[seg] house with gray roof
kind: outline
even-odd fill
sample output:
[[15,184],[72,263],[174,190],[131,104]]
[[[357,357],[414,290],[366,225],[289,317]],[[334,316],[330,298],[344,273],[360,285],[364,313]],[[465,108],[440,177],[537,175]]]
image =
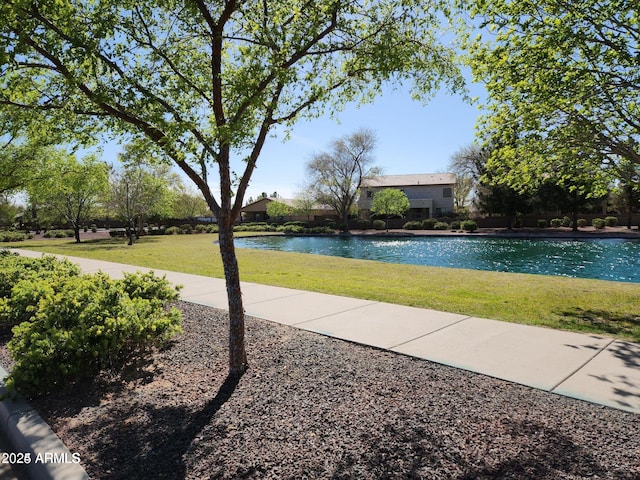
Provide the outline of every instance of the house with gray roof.
[[362,180],[358,206],[361,218],[370,218],[370,209],[373,198],[376,192],[389,188],[399,189],[405,193],[410,203],[410,209],[406,216],[407,220],[420,220],[430,218],[435,218],[452,215],[454,211],[454,192],[456,180],[455,174],[449,173],[437,173],[433,174],[385,175]]

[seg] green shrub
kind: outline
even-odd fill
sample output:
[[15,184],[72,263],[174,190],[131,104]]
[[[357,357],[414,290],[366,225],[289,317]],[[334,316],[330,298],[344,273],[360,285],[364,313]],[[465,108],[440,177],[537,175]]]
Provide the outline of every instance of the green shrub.
[[577,220],[577,223],[578,227],[583,228],[587,226],[587,220],[583,218],[581,218]]
[[46,393],[68,382],[91,377],[106,369],[118,369],[139,358],[152,347],[164,344],[181,330],[181,313],[174,307],[168,309],[168,303],[178,298],[178,289],[170,286],[166,278],[157,278],[153,273],[141,274],[126,274],[123,280],[112,280],[104,274],[67,277],[51,277],[45,283],[40,279],[31,279],[31,291],[38,288],[47,291],[32,307],[31,318],[13,328],[14,336],[7,346],[16,363],[6,382],[7,387],[28,394]]
[[404,224],[403,229],[410,230],[421,230],[422,228],[422,223],[419,221],[409,221]]
[[219,230],[218,225],[208,225],[206,231],[208,233],[218,233]]
[[386,229],[386,222],[382,220],[378,219],[376,220],[374,220],[372,225],[375,230],[382,230]]
[[450,231],[451,230],[460,230],[461,226],[461,222],[458,220],[452,220],[449,226]]
[[359,219],[355,221],[356,225],[356,228],[362,230],[367,230],[372,228],[372,224],[371,220],[365,219]]
[[179,226],[179,233],[182,234],[191,234],[193,233],[193,229],[192,225],[188,224],[184,224]]
[[97,227],[94,223],[93,225],[92,223],[91,228],[92,233],[96,233],[97,231]]
[[437,230],[448,230],[449,228],[449,224],[445,222],[436,222],[434,225],[434,229]]
[[300,221],[288,221],[284,223],[284,226],[295,226],[304,228],[308,228],[308,224],[306,222]]
[[565,216],[562,218],[561,225],[564,227],[571,227],[572,223],[571,218],[567,216]]
[[165,229],[165,234],[168,235],[175,235],[180,233],[180,228],[175,226],[173,226]]
[[473,220],[466,220],[461,223],[461,228],[464,230],[468,232],[473,232],[477,230],[477,223]]
[[[63,277],[64,278],[80,275],[80,270],[78,266],[66,260],[60,260],[53,256],[44,255],[39,258],[30,258],[11,253],[7,250],[0,251],[0,299],[4,299],[11,304],[13,302],[23,302],[19,289],[14,291],[15,287],[23,280],[36,281],[40,280],[45,281],[49,278]],[[6,312],[0,310],[0,324],[9,325],[14,325]]]
[[616,227],[618,223],[618,218],[613,216],[607,216],[605,219],[606,226],[611,227]]
[[562,219],[558,218],[555,218],[550,221],[551,228],[552,227],[557,228],[562,226]]
[[537,223],[538,228],[545,228],[549,225],[548,224],[546,219],[539,219],[538,218]]
[[325,226],[335,230],[337,229],[337,223],[335,219],[331,218],[325,218],[324,220]]
[[436,220],[432,218],[430,218],[422,221],[422,229],[428,230],[432,230],[435,228]]
[[264,222],[249,222],[251,223],[246,223],[234,226],[234,231],[239,232],[247,231],[252,232],[271,232],[276,231],[277,227],[274,225],[269,225]]
[[194,232],[197,234],[206,233],[207,231],[207,227],[206,225],[198,224],[195,227]]
[[327,226],[323,226],[325,227],[313,227],[309,229],[309,233],[318,234],[334,234],[335,230],[334,229]]
[[601,229],[605,228],[606,225],[606,221],[604,219],[600,218],[594,218],[592,221],[592,226],[596,228],[597,229]]
[[0,242],[14,242],[23,241],[27,239],[32,237],[24,233],[18,232],[4,231],[0,231]]
[[43,235],[44,238],[65,238],[72,237],[75,235],[74,234],[73,230],[47,230]]
[[301,234],[306,233],[307,229],[301,226],[297,225],[283,225],[278,227],[277,226],[276,231],[285,233],[294,234]]

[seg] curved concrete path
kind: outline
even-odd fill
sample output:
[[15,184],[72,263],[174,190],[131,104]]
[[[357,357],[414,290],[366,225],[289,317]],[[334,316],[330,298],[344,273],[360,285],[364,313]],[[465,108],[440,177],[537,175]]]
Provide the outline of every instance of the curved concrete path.
[[[638,414],[640,410],[640,344],[616,340],[605,336],[567,332],[397,305],[243,282],[242,287],[244,306],[248,315],[326,335],[384,349],[487,375],[550,392]],[[172,283],[182,285],[181,298],[186,301],[227,310],[225,280],[170,271],[154,270],[159,275],[165,275]],[[124,272],[148,271],[152,269],[76,257],[65,257],[79,265],[87,273],[103,272],[120,279]],[[40,257],[42,253],[26,250],[13,250],[25,256]]]

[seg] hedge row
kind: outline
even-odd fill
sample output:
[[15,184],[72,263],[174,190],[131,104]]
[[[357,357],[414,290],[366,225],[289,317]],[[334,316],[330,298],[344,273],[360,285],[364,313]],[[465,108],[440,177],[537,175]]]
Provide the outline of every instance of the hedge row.
[[170,285],[165,277],[156,277],[153,272],[128,274],[121,280],[113,280],[104,274],[82,275],[76,265],[47,256],[37,259],[30,259],[4,252],[0,254],[0,325],[12,326],[13,336],[8,345],[9,351],[16,362],[6,382],[7,388],[29,394],[43,394],[70,382],[93,377],[103,370],[117,370],[143,357],[150,348],[164,344],[181,331],[181,312],[168,304],[178,299],[179,289]]
[[403,228],[409,230],[459,230],[461,229],[470,232],[477,230],[477,223],[473,220],[467,220],[461,221],[455,220],[448,223],[431,218],[420,221],[410,221],[406,223]]
[[8,231],[0,231],[0,242],[15,242],[22,241],[33,238],[32,235],[20,232]]

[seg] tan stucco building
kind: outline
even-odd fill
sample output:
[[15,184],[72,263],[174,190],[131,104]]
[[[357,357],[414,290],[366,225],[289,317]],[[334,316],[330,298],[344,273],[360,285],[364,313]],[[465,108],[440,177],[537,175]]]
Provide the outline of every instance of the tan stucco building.
[[293,213],[285,218],[281,219],[270,219],[267,213],[267,205],[274,201],[283,203],[295,209],[296,205],[295,200],[280,197],[276,198],[270,197],[264,197],[241,208],[242,222],[264,222],[268,220],[272,220],[276,221],[281,220],[292,221],[297,220],[311,223],[321,221],[322,219],[336,216],[331,208],[327,206],[317,205],[308,214],[297,213]]
[[380,176],[363,180],[358,205],[361,218],[369,218],[371,203],[376,192],[388,188],[399,189],[405,193],[410,203],[410,208],[405,217],[410,220],[417,220],[441,217],[454,214],[454,192],[456,180],[455,174],[448,173],[430,174],[392,175]]

